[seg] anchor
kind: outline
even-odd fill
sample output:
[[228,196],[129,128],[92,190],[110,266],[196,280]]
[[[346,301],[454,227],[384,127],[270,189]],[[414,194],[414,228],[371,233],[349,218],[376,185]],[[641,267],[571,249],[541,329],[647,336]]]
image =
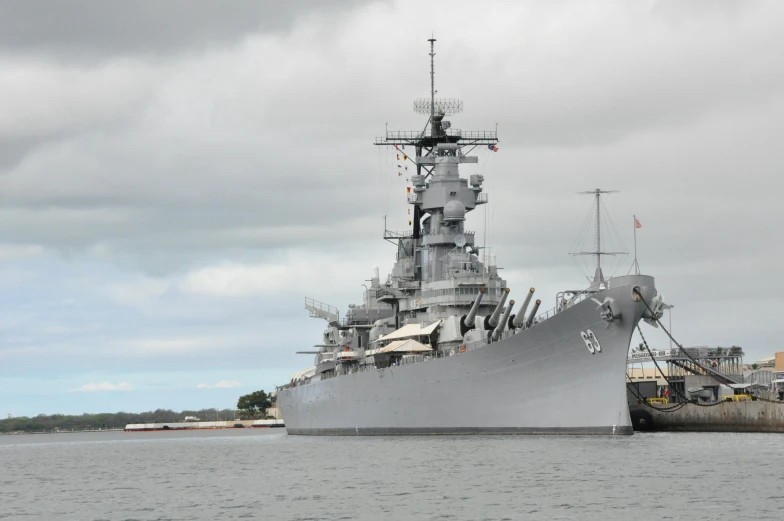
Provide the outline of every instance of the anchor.
[[618,305],[617,305],[612,297],[606,297],[603,302],[601,302],[595,298],[590,299],[599,305],[596,309],[600,310],[600,317],[607,323],[605,327],[609,328],[615,320],[619,320],[621,316],[621,312]]
[[663,295],[657,295],[651,299],[650,306],[646,307],[646,308],[642,315],[642,319],[648,324],[656,328],[659,328],[658,322],[663,316],[664,310],[672,308],[673,306],[665,303]]

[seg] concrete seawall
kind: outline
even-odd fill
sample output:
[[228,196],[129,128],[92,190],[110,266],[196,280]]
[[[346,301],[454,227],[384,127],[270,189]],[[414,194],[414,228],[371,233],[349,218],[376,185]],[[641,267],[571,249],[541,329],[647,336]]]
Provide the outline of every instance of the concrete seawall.
[[[641,406],[634,406],[633,419],[635,414],[645,416],[645,412],[649,413],[650,422],[648,428],[640,428],[637,430],[735,432],[784,432],[784,403],[774,403],[758,401],[746,402],[724,402],[712,407],[703,407],[692,404],[688,404],[679,410],[669,413],[657,411],[649,407]],[[635,421],[635,429],[639,425]]]

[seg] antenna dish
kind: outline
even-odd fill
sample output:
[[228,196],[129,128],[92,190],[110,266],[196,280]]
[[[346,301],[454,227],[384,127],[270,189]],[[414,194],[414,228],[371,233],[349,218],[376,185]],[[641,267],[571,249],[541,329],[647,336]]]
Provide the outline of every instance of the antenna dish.
[[460,234],[455,237],[454,242],[455,245],[460,248],[464,247],[466,244],[466,239],[464,235]]
[[458,99],[452,98],[434,99],[431,103],[431,99],[421,98],[414,101],[414,111],[421,114],[431,115],[431,106],[433,109],[432,114],[449,115],[457,114],[463,111],[463,101]]

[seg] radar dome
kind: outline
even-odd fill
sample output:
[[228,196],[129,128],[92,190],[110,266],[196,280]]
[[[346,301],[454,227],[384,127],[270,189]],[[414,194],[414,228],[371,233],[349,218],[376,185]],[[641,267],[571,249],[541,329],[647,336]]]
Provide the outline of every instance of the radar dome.
[[444,221],[461,221],[465,220],[466,209],[462,202],[458,200],[451,200],[446,203],[444,210]]

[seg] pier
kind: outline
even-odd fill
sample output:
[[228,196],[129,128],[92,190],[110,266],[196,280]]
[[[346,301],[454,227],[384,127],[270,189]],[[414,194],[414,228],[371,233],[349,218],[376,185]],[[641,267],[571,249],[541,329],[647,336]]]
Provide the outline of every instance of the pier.
[[681,431],[704,432],[784,432],[784,407],[779,403],[755,400],[756,401],[730,401],[722,402],[710,407],[701,406],[696,404],[687,404],[675,411],[667,412],[656,410],[672,406],[672,404],[658,404],[654,403],[649,406],[640,405],[634,406],[630,410],[636,431]]

